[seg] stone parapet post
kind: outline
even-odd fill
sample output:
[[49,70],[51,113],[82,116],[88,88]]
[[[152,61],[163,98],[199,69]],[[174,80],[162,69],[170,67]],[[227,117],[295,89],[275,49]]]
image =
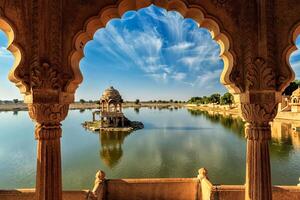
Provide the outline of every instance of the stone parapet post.
[[211,200],[213,189],[213,185],[209,180],[207,176],[208,173],[206,169],[204,168],[202,168],[198,170],[198,174],[197,178],[199,179],[201,188],[201,199],[204,200]]
[[93,191],[90,191],[88,195],[87,200],[104,200],[105,198],[106,191],[105,184],[105,173],[103,171],[99,170],[96,174],[95,179],[94,186],[92,190]]

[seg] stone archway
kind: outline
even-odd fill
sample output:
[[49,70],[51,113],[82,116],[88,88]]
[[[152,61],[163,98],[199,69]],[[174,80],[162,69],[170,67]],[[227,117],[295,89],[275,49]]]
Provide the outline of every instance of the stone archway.
[[[237,83],[232,81],[231,77],[233,73],[233,68],[236,62],[236,55],[232,48],[231,49],[232,38],[224,29],[214,17],[208,16],[202,7],[198,6],[194,6],[188,7],[183,1],[177,0],[169,1],[163,3],[156,1],[152,2],[156,6],[166,9],[168,11],[177,11],[185,18],[190,18],[196,21],[200,27],[205,28],[210,32],[212,39],[216,41],[219,45],[221,50],[220,55],[224,63],[224,67],[220,79],[222,84],[224,84],[231,93],[239,94],[244,90]],[[74,73],[74,79],[68,86],[68,92],[74,93],[79,84],[82,82],[83,78],[80,72],[79,64],[81,59],[84,57],[84,47],[87,42],[93,39],[93,36],[98,29],[104,28],[111,19],[121,18],[124,13],[128,11],[136,10],[150,6],[151,2],[152,1],[124,0],[115,6],[109,6],[102,9],[99,14],[88,19],[85,23],[84,29],[76,34],[73,40],[74,44],[73,49],[69,57],[69,62]],[[268,188],[265,193],[258,189],[252,187],[251,183],[246,184],[248,191],[253,193],[250,195],[245,195],[245,199],[253,199],[252,197],[259,199],[262,197],[270,200],[272,192]],[[270,177],[270,166],[268,165],[266,170],[261,173],[267,173],[266,178],[267,181],[260,185],[258,183],[258,187],[265,188],[263,187],[271,188]],[[256,179],[255,174],[254,174],[249,177],[251,182],[252,179]],[[267,151],[266,161],[269,162],[269,152]],[[263,148],[268,149],[267,143],[265,143]],[[253,166],[247,166],[247,169],[251,168]],[[259,112],[258,109],[253,112]],[[253,119],[248,120],[253,122]],[[254,126],[253,129],[257,129]],[[266,166],[262,166],[263,169]]]
[[[291,54],[297,50],[296,41],[298,36],[299,38],[300,34],[300,21],[298,24],[293,27],[291,33],[290,32],[290,37],[288,39],[288,46],[283,52],[282,58],[284,61],[286,65],[288,65],[291,71],[292,76],[290,78],[290,82],[294,80],[295,78],[295,74],[291,66],[290,60]],[[281,90],[283,91],[288,85],[288,83],[285,85],[283,85]]]
[[0,15],[0,28],[6,35],[8,39],[7,48],[12,54],[14,58],[14,62],[12,66],[8,75],[8,79],[12,82],[16,84],[16,86],[20,89],[21,93],[25,93],[26,92],[26,88],[24,84],[20,81],[20,79],[15,72],[16,68],[18,67],[22,60],[22,51],[20,47],[15,42],[15,32],[13,27],[10,23],[9,20],[4,17]]
[[[177,11],[185,18],[192,18],[202,27],[208,29],[213,39],[221,46],[221,51],[220,55],[224,63],[224,67],[221,77],[221,81],[231,93],[237,94],[238,101],[241,102],[241,109],[244,120],[248,123],[246,125],[247,151],[245,200],[272,200],[272,190],[269,147],[268,141],[270,140],[271,132],[269,122],[273,120],[277,113],[277,107],[282,91],[292,79],[293,73],[288,65],[289,73],[277,83],[277,75],[274,71],[273,60],[269,54],[274,52],[268,47],[273,40],[266,29],[259,29],[257,35],[250,30],[257,25],[250,22],[245,22],[244,26],[246,35],[246,45],[240,58],[245,66],[242,72],[233,71],[238,59],[231,46],[234,43],[233,36],[227,33],[222,25],[221,21],[214,17],[207,15],[205,9],[198,5],[191,5],[181,0],[165,1],[151,1],[121,0],[115,5],[102,8],[98,15],[92,17],[85,21],[85,25],[83,30],[76,34],[73,40],[74,44],[73,50],[69,57],[69,62],[74,74],[74,78],[67,88],[68,92],[74,93],[77,87],[83,79],[79,69],[79,62],[84,55],[83,50],[86,43],[92,39],[95,32],[99,29],[105,27],[109,20],[121,17],[125,12],[144,8],[152,4],[170,11]],[[268,20],[262,8],[274,6],[264,2],[258,3],[254,5],[253,2],[249,2],[249,6],[255,6],[259,7],[257,13],[261,12],[258,17],[260,22],[258,26],[264,26]],[[253,44],[253,38],[258,39],[257,46]],[[258,52],[254,52],[256,46]],[[242,85],[239,81],[245,82]],[[245,11],[246,15],[249,11]]]

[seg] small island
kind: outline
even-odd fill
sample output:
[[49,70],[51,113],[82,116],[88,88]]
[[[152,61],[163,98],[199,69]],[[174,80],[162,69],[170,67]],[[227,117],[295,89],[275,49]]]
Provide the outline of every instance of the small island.
[[[100,99],[100,108],[93,112],[93,117],[92,121],[86,121],[82,124],[84,128],[92,131],[115,132],[130,132],[135,130],[145,128],[142,122],[135,121],[131,121],[125,117],[122,111],[122,106],[123,100],[118,90],[117,90],[111,86],[104,91]],[[97,121],[96,116],[97,115],[101,116]]]

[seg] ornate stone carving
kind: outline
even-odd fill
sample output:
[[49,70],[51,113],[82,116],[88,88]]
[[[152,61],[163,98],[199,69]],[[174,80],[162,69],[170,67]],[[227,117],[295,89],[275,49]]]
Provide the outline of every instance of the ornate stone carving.
[[48,124],[46,123],[53,124],[57,124],[64,120],[67,115],[69,107],[69,105],[67,104],[46,104],[35,103],[31,104],[28,104],[29,112],[30,117],[36,121],[41,124]]
[[241,106],[242,114],[245,121],[253,123],[267,123],[274,119],[277,113],[277,104],[254,104],[242,103]]
[[248,85],[249,89],[276,89],[275,87],[276,79],[275,75],[274,70],[271,66],[269,66],[263,58],[257,57],[252,62],[248,64],[247,69],[247,77]]
[[36,66],[33,68],[32,69],[31,80],[32,88],[35,89],[41,89],[39,88],[48,89],[60,89],[61,87],[61,78],[62,74],[57,70],[55,66],[51,66],[47,63],[43,63],[42,66]]

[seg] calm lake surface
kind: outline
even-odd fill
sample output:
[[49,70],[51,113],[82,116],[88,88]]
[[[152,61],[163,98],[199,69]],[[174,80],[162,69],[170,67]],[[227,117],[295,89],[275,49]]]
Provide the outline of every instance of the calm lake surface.
[[[63,123],[62,151],[63,183],[64,189],[83,189],[92,188],[96,171],[100,169],[105,171],[108,178],[121,178],[196,177],[198,168],[204,167],[208,168],[210,180],[216,184],[244,184],[245,170],[245,141],[243,131],[243,122],[229,117],[223,117],[219,115],[212,115],[199,111],[189,111],[185,108],[170,110],[166,109],[162,110],[144,108],[136,110],[130,108],[123,111],[129,119],[143,122],[146,128],[127,134],[97,134],[87,131],[82,127],[81,123],[92,118],[91,110],[80,111],[76,110],[69,111],[68,117]],[[21,111],[17,113],[9,112],[0,112],[0,188],[5,189],[34,187],[35,183],[36,151],[36,142],[33,137],[34,126],[26,111]],[[299,133],[291,133],[291,124],[276,122],[273,128],[274,133],[270,148],[272,169],[272,178],[273,184],[284,185],[297,185],[300,174],[300,138]]]

